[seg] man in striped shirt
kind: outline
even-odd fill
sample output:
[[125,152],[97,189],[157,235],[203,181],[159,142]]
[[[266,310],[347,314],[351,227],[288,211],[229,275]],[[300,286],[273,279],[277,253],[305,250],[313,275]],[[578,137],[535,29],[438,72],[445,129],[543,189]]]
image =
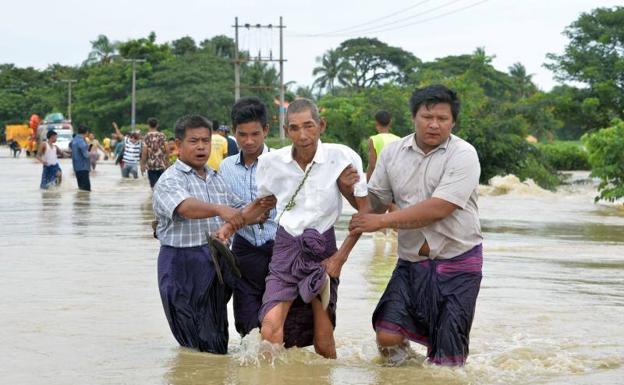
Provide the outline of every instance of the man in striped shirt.
[[138,177],[138,169],[141,156],[142,144],[139,138],[139,131],[134,131],[124,137],[124,136],[119,129],[116,123],[112,123],[118,138],[123,138],[123,144],[124,142],[122,155],[123,165],[121,172],[123,178],[129,178],[131,173],[136,180]]
[[[265,288],[265,279],[268,273],[268,266],[271,259],[277,226],[275,219],[275,210],[271,210],[269,218],[264,224],[245,226],[239,230],[234,237],[232,249],[237,258],[242,277],[238,279],[233,294],[233,304],[236,329],[243,336],[247,335],[251,330],[259,326],[258,312],[262,304],[262,298]],[[267,112],[266,106],[256,97],[245,97],[238,100],[234,105],[231,112],[232,126],[241,149],[238,154],[228,157],[221,163],[219,171],[231,191],[247,203],[251,202],[257,197],[256,174],[259,156],[270,151],[264,142],[268,133]]]
[[[157,236],[161,244],[158,260],[158,279],[161,298],[167,319],[173,334],[180,345],[208,352],[223,354],[227,353],[228,327],[226,305],[232,294],[233,279],[227,265],[223,265],[211,255],[208,245],[208,236],[215,235],[218,229],[227,222],[235,229],[264,219],[264,213],[275,205],[275,199],[270,197],[254,201],[243,208],[244,202],[229,190],[223,179],[217,172],[205,165],[211,151],[212,124],[203,117],[196,115],[182,118],[176,123],[175,133],[179,154],[178,160],[164,172],[155,187],[153,195],[153,207],[158,219]],[[223,270],[224,285],[217,280],[217,269]]]

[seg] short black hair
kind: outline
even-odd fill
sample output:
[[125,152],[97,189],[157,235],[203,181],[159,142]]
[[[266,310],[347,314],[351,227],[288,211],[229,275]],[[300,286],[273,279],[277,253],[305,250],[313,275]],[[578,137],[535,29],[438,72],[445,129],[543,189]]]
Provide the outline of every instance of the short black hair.
[[375,115],[374,117],[377,123],[379,123],[382,127],[386,127],[390,124],[391,120],[391,116],[389,112],[384,110],[379,110]]
[[86,125],[80,124],[77,130],[78,134],[87,134],[85,133],[89,132],[89,128]]
[[233,130],[236,130],[237,126],[241,124],[258,121],[263,128],[267,126],[267,107],[258,97],[243,97],[236,101],[232,108],[230,116],[231,116]]
[[187,129],[202,128],[208,128],[212,135],[212,123],[206,118],[200,115],[186,115],[177,120],[175,124],[175,138],[180,140],[184,139],[185,134]]
[[409,102],[412,117],[414,117],[421,106],[424,105],[428,108],[436,104],[450,104],[453,120],[456,123],[460,110],[460,101],[456,93],[452,90],[441,84],[437,84],[415,90],[412,95]]
[[46,137],[48,139],[50,139],[52,136],[57,135],[57,132],[53,130],[51,130],[47,132]]
[[150,128],[157,128],[159,123],[158,119],[154,118],[155,117],[151,117],[147,119],[147,123]]

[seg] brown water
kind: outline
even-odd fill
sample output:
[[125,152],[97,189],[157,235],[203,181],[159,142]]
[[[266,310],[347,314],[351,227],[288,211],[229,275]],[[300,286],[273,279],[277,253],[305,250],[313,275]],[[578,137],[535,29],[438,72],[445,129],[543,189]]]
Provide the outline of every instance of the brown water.
[[[322,360],[308,349],[290,349],[274,366],[254,362],[257,333],[241,341],[231,325],[230,356],[220,356],[198,353],[178,347],[171,335],[161,307],[156,280],[157,242],[151,238],[151,200],[147,179],[121,180],[118,168],[109,162],[101,162],[92,178],[92,193],[78,193],[69,161],[61,160],[66,179],[57,191],[39,191],[41,166],[28,158],[9,159],[7,147],[0,148],[0,260],[2,272],[0,283],[0,384],[388,384],[622,384],[624,379],[624,211],[613,205],[594,205],[592,184],[573,185],[552,194],[511,180],[499,180],[498,189],[484,188],[480,203],[485,242],[484,277],[471,337],[471,354],[465,368],[453,369],[423,365],[418,358],[401,368],[384,367],[379,363],[369,318],[395,264],[395,242],[371,235],[361,238],[342,273],[336,333],[338,360]],[[346,214],[341,222],[339,237],[344,237]],[[422,348],[414,344],[415,351],[425,353]]]

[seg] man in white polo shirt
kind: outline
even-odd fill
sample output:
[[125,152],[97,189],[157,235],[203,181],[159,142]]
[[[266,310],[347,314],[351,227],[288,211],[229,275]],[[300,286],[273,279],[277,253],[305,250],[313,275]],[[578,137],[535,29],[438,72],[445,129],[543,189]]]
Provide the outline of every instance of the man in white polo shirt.
[[[370,205],[378,214],[354,214],[349,227],[351,234],[376,231],[386,228],[398,228],[398,263],[373,315],[373,323],[380,352],[396,365],[408,358],[408,340],[423,344],[428,348],[428,360],[434,364],[449,365],[463,365],[468,355],[469,336],[482,274],[482,238],[478,214],[477,197],[480,169],[478,155],[473,146],[451,133],[459,114],[460,103],[455,92],[441,85],[435,85],[414,91],[410,101],[410,106],[416,133],[387,145],[381,154],[368,186]],[[400,210],[385,213],[387,206],[394,201]]]
[[[262,306],[260,310],[261,332],[263,339],[271,343],[302,347],[314,344],[317,353],[327,358],[336,358],[336,353],[333,332],[335,324],[338,279],[342,267],[360,235],[349,235],[337,251],[333,227],[341,212],[343,195],[356,208],[366,206],[366,177],[363,170],[361,158],[345,145],[321,143],[320,137],[325,128],[325,121],[319,117],[318,108],[311,100],[299,99],[289,104],[285,129],[293,145],[260,155],[256,178],[259,198],[274,195],[277,199],[277,218],[278,226]],[[348,188],[337,182],[348,173],[352,176]]]

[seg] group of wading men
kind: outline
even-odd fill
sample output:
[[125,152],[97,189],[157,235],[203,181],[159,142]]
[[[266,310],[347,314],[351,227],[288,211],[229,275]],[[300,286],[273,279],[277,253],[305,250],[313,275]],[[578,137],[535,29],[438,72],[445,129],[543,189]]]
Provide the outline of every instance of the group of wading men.
[[[231,121],[241,152],[224,160],[218,172],[205,165],[211,150],[212,124],[200,115],[182,117],[175,125],[178,160],[164,172],[154,188],[153,205],[158,221],[156,233],[161,245],[158,261],[159,288],[164,310],[174,337],[183,346],[220,354],[227,353],[228,338],[227,303],[232,297],[236,330],[243,336],[258,326],[261,334],[260,357],[273,354],[280,348],[314,346],[316,352],[326,358],[336,358],[334,335],[340,273],[361,234],[392,228],[398,231],[398,262],[371,318],[379,350],[390,364],[401,364],[410,358],[409,341],[426,345],[428,362],[444,365],[463,365],[468,355],[469,335],[482,275],[482,241],[476,197],[481,165],[472,145],[452,134],[461,105],[455,92],[439,84],[415,90],[409,102],[415,132],[384,146],[368,182],[359,155],[347,146],[320,142],[326,126],[314,102],[299,98],[288,105],[284,130],[292,145],[277,150],[268,148],[264,142],[268,132],[267,109],[257,97],[240,98],[231,109]],[[337,249],[334,226],[341,212],[343,196],[357,211],[350,220],[348,236]],[[211,237],[230,245],[236,263],[217,255]]]

